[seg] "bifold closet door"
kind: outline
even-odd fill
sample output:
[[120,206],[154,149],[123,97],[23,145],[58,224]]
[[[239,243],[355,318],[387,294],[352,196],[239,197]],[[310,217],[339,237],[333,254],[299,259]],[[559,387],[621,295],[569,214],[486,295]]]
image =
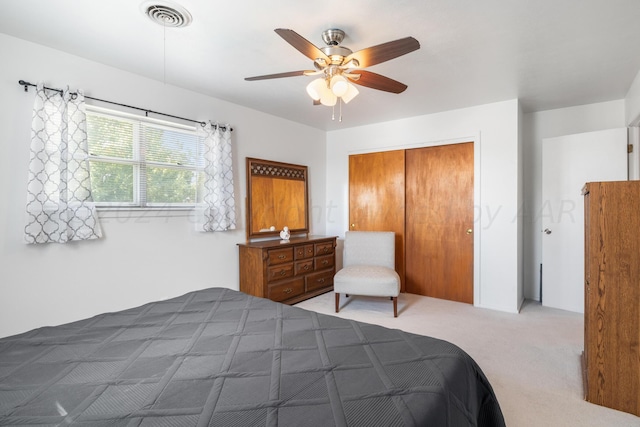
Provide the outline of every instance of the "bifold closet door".
[[474,153],[473,142],[420,148],[406,150],[405,162],[406,178],[406,187],[405,270],[406,292],[473,304],[473,287]]
[[405,189],[404,150],[389,151],[354,155],[349,155],[349,229],[359,231],[392,231],[396,233],[396,268],[401,280],[401,291],[404,292],[404,253]]

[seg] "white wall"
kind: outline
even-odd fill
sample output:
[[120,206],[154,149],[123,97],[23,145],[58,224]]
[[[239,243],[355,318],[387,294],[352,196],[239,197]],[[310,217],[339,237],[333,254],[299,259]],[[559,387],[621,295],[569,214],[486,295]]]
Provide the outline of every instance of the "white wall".
[[475,305],[511,312],[517,312],[521,302],[522,273],[521,269],[522,243],[519,239],[519,190],[522,180],[518,167],[520,158],[518,125],[520,112],[517,99],[503,102],[331,132],[327,133],[327,164],[330,170],[327,174],[327,202],[330,214],[327,220],[327,233],[343,237],[348,227],[348,158],[349,154],[440,144],[455,141],[474,141],[479,158],[476,158],[476,222],[474,235],[477,249],[475,260]]
[[[236,244],[245,240],[244,213],[246,187],[245,157],[255,157],[309,165],[312,233],[323,234],[325,230],[325,132],[135,75],[0,34],[0,50],[3,64],[0,68],[0,202],[0,337],[25,331],[39,326],[60,324],[104,312],[123,309],[161,298],[175,296],[192,290],[215,286],[238,289],[238,260]],[[154,212],[135,218],[130,212],[102,215],[104,238],[100,240],[65,244],[25,245],[22,238],[28,162],[31,112],[34,98],[33,87],[27,94],[17,83],[20,78],[35,83],[41,79],[49,87],[83,88],[87,95],[194,119],[227,122],[233,126],[236,199],[240,229],[223,233],[195,233],[189,215],[177,216]]]
[[525,184],[524,173],[524,164],[525,160],[524,151],[524,132],[523,127],[524,115],[521,107],[518,110],[518,204],[518,227],[517,229],[520,255],[518,258],[518,277],[519,281],[517,301],[524,301],[525,297],[524,286],[524,278],[525,272],[524,268],[525,262],[524,247],[525,243],[524,239],[525,221],[524,213],[525,211],[525,193],[524,188]]
[[524,183],[525,203],[524,256],[525,298],[540,300],[540,265],[542,261],[542,231],[540,214],[542,206],[542,174],[544,170],[542,163],[542,139],[560,136],[616,128],[625,127],[625,104],[624,100],[613,101],[525,114],[523,123],[524,139]]
[[625,116],[627,125],[631,125],[638,126],[640,123],[640,72],[638,72],[625,98]]

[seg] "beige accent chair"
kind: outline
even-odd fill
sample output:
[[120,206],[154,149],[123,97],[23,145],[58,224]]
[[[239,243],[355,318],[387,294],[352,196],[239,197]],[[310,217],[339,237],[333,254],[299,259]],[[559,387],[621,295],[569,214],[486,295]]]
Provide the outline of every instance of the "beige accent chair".
[[344,293],[347,297],[354,295],[388,297],[393,301],[394,317],[397,317],[397,298],[400,292],[400,279],[395,269],[395,233],[383,231],[347,231],[345,234],[343,260],[343,268],[337,272],[334,278],[335,306],[335,311],[339,313],[340,294]]

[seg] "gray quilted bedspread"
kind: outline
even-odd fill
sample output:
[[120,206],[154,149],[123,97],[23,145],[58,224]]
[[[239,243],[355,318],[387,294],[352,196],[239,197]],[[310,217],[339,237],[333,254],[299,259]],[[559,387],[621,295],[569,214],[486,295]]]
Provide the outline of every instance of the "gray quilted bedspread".
[[70,324],[42,328],[0,340],[0,425],[201,426],[503,426],[504,420],[492,388],[476,363],[463,350],[445,341],[312,312],[222,288],[213,288],[119,312],[104,314]]

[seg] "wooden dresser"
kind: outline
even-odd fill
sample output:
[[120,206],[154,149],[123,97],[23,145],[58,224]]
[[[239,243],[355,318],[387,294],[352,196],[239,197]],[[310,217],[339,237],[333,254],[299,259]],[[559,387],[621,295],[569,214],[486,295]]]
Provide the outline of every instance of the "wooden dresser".
[[335,271],[335,257],[336,237],[319,236],[293,237],[288,243],[283,243],[279,240],[239,243],[239,263],[240,291],[253,295],[289,304],[293,304],[312,297],[332,290]]
[[587,183],[583,191],[585,206],[585,280],[584,363],[585,399],[590,402],[640,416],[640,181],[600,182]]

